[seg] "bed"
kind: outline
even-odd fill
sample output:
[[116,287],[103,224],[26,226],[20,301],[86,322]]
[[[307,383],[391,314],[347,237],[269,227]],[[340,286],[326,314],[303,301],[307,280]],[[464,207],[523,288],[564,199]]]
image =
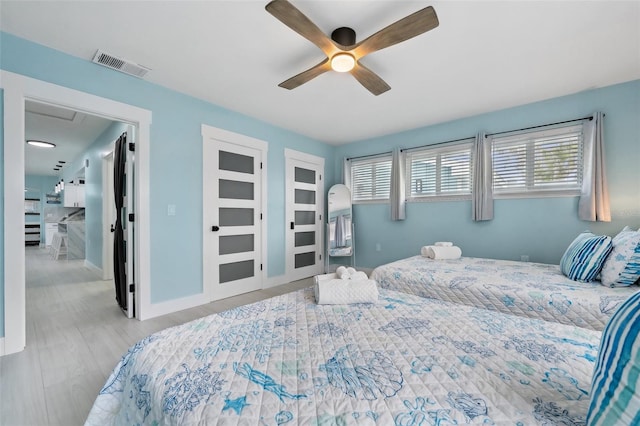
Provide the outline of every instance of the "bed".
[[583,425],[589,404],[588,392],[601,333],[582,328],[510,315],[382,289],[378,304],[316,305],[311,287],[199,319],[152,335],[133,345],[120,361],[95,400],[86,425],[186,424],[229,425],[436,425],[442,424]]
[[573,281],[564,276],[557,265],[466,257],[453,260],[433,260],[418,255],[377,267],[370,276],[376,280],[381,288],[390,289],[425,297],[497,311],[582,327],[601,331],[609,318],[620,304],[639,289],[637,285],[624,288],[611,288],[603,286],[598,282],[585,283]]

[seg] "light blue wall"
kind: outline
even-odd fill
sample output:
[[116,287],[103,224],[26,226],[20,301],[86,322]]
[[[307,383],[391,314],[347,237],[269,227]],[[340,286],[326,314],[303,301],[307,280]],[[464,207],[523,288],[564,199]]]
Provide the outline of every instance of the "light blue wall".
[[[205,124],[254,137],[268,142],[267,180],[268,196],[267,219],[267,272],[269,277],[281,276],[285,271],[285,193],[284,149],[288,148],[323,157],[327,165],[324,184],[333,181],[331,162],[335,147],[203,101],[97,65],[33,43],[0,31],[0,52],[2,69],[140,107],[152,111],[150,160],[151,302],[156,303],[197,294],[202,290],[202,148],[201,125]],[[176,216],[167,216],[167,207],[170,203],[176,205]],[[0,287],[0,295],[4,285],[3,281]],[[0,307],[0,319],[4,315]]]
[[[342,158],[388,151],[395,146],[407,148],[472,136],[479,131],[497,132],[588,116],[595,111],[606,112],[605,127],[606,155],[612,215],[612,223],[581,222],[577,217],[577,198],[503,199],[494,201],[495,217],[492,221],[474,223],[471,219],[471,201],[412,203],[407,205],[407,219],[402,222],[389,221],[390,212],[388,204],[359,204],[354,207],[354,221],[356,229],[357,265],[365,267],[373,267],[398,259],[418,254],[421,246],[437,241],[453,241],[462,247],[464,255],[482,257],[519,260],[521,255],[529,255],[532,262],[558,263],[566,247],[579,232],[589,229],[597,233],[613,235],[626,225],[640,228],[640,80],[449,122],[341,146],[337,148],[334,163],[334,176],[341,177]],[[380,244],[381,251],[376,251],[376,244]]]
[[[2,193],[2,197],[0,197],[0,212],[2,215],[2,226],[0,226],[0,249],[2,254],[0,257],[0,337],[5,337],[4,326],[4,132],[3,119],[0,119],[0,156],[3,166],[3,170],[0,174],[0,186]],[[4,113],[3,109],[4,105],[4,93],[3,89],[0,89],[0,117],[3,117]],[[1,50],[2,34],[0,31],[0,48]],[[0,50],[0,59],[2,56]]]
[[[471,221],[470,202],[418,203],[408,205],[406,222],[390,222],[388,205],[357,205],[354,209],[358,265],[370,267],[418,253],[420,246],[438,240],[452,240],[462,246],[465,255],[515,259],[527,253],[532,261],[555,263],[576,233],[588,227],[596,232],[612,234],[627,224],[640,227],[640,123],[640,82],[634,82],[500,111],[337,147],[328,145],[223,108],[99,66],[1,32],[0,52],[2,69],[152,110],[150,169],[151,266],[151,302],[156,303],[200,293],[202,286],[202,153],[200,127],[202,123],[259,138],[268,142],[267,270],[269,278],[285,273],[285,237],[284,148],[290,148],[326,158],[325,190],[341,178],[341,158],[385,151],[394,146],[410,147],[474,135],[478,131],[495,132],[585,116],[599,109],[606,113],[607,162],[609,173],[613,220],[610,224],[581,222],[576,218],[577,198],[497,200],[495,204],[495,220],[477,224]],[[167,204],[176,204],[176,216],[167,216]],[[0,303],[0,330],[4,333],[2,303]],[[4,292],[4,280],[0,284],[0,302]],[[375,251],[376,242],[381,244],[381,251]],[[0,262],[0,271],[4,277],[4,265]]]

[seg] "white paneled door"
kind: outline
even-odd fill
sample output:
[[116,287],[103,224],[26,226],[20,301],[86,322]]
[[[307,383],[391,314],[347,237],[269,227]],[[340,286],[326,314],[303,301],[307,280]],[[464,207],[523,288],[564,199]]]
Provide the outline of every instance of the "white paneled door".
[[324,172],[324,159],[319,157],[291,150],[285,150],[286,166],[286,266],[287,280],[292,281],[323,273],[323,241],[324,183],[322,179]]
[[262,288],[263,268],[263,224],[265,219],[263,209],[263,158],[266,158],[266,143],[241,135],[203,126],[203,159],[204,163],[203,202],[204,206],[203,271],[205,291],[210,293],[210,300],[217,300],[244,293],[257,290]]

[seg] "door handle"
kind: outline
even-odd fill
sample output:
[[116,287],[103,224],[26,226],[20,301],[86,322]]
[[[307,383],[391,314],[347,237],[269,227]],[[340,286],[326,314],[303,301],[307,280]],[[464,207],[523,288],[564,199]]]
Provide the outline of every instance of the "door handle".
[[290,229],[293,230],[294,230],[295,226],[294,222],[292,222],[294,221],[290,222]]
[[110,232],[113,232],[111,233],[115,232],[115,229],[113,224],[111,224],[110,227]]
[[220,228],[217,226],[212,226],[211,230],[212,232],[216,232],[219,231]]

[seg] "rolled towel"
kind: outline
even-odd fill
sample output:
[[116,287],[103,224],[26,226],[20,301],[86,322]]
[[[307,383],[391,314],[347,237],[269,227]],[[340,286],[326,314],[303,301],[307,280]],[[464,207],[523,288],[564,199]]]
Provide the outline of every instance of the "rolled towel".
[[456,246],[449,247],[433,246],[426,246],[425,249],[426,254],[423,254],[423,256],[436,260],[447,260],[456,259],[460,258],[462,253],[460,248]]
[[347,267],[347,273],[351,276],[352,276],[357,272],[355,268],[351,267]]
[[424,257],[433,258],[434,256],[433,250],[431,249],[435,246],[424,246],[422,247],[421,248],[421,255]]
[[343,280],[347,280],[350,278],[350,274],[345,266],[341,266],[336,269],[336,274],[338,278]]
[[443,247],[451,247],[453,246],[453,242],[437,242],[433,244],[436,246]]
[[314,290],[317,304],[327,304],[332,305],[341,304],[364,303],[376,303],[378,299],[378,290],[376,281],[372,280],[362,280],[352,281],[347,284],[344,280],[336,279],[320,281],[315,285]]

